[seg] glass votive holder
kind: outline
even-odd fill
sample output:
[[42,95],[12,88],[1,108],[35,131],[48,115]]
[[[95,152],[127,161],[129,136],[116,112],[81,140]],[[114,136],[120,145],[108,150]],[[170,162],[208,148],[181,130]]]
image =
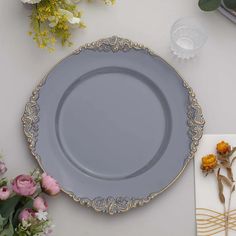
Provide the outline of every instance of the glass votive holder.
[[173,25],[171,29],[171,50],[173,54],[180,58],[185,59],[193,58],[199,51],[206,42],[207,40],[207,35],[205,30],[196,18],[190,17],[185,17],[187,18],[182,18],[176,21]]

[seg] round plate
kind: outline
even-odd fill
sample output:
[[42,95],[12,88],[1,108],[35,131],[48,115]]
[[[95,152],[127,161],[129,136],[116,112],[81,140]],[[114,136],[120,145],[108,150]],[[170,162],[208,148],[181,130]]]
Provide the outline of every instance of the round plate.
[[82,204],[93,207],[97,211],[107,212],[111,214],[123,212],[148,202],[172,184],[182,172],[187,164],[193,157],[202,134],[204,121],[200,107],[191,88],[182,79],[172,67],[145,47],[117,37],[111,37],[84,46],[57,64],[35,90],[26,107],[23,117],[24,131],[30,145],[30,149],[44,171],[56,178],[64,191]]

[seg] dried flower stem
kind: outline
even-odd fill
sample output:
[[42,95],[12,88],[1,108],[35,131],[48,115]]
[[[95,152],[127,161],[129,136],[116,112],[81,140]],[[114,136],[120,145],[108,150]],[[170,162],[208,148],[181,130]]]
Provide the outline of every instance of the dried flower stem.
[[[229,221],[228,216],[229,209],[228,212],[227,212],[225,199],[223,196],[223,201],[220,196],[220,200],[223,205],[224,210],[225,226],[225,236],[228,236],[228,227]],[[219,186],[219,182],[221,182],[220,178],[219,180],[220,170],[222,168],[220,168],[216,171],[214,171],[214,173],[218,183],[218,187]],[[223,189],[220,189],[219,187],[219,197],[220,195],[221,190],[223,193]],[[228,209],[230,208],[230,204],[228,207]],[[221,184],[223,187],[222,183]]]
[[228,222],[229,224],[228,217],[228,212],[226,210],[226,205],[224,202],[224,210],[225,224],[225,236],[228,236]]
[[227,221],[225,222],[227,222],[226,231],[226,236],[228,236],[228,231],[229,219],[229,215],[231,207],[232,194],[233,194],[235,186],[235,185],[234,183],[232,187],[231,187],[229,200],[228,205],[227,217]]

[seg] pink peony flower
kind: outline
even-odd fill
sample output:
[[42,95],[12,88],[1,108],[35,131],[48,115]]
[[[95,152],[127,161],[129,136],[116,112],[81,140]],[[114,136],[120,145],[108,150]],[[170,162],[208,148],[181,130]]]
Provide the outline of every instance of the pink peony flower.
[[7,170],[7,168],[4,162],[0,161],[0,175],[3,175]]
[[18,194],[24,196],[30,196],[34,194],[37,188],[36,183],[32,177],[33,176],[27,175],[19,175],[13,180],[12,185],[13,191]]
[[35,212],[31,209],[27,209],[29,208],[22,210],[20,214],[19,215],[19,220],[21,221],[25,220],[23,221],[27,221],[31,218],[35,217]]
[[4,200],[8,199],[11,193],[8,187],[4,186],[0,188],[0,200]]
[[44,192],[48,194],[53,196],[58,194],[60,192],[60,188],[59,185],[55,179],[45,173],[43,173],[42,176],[41,182],[41,186]]
[[48,205],[46,201],[41,197],[37,197],[36,199],[35,197],[33,204],[33,208],[38,211],[46,211],[48,209]]

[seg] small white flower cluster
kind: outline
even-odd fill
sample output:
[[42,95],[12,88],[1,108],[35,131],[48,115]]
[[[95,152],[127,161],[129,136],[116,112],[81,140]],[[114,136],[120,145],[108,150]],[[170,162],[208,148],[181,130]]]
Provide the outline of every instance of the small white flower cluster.
[[104,2],[107,6],[111,6],[112,5],[112,1],[110,0],[104,0]]
[[[65,16],[68,22],[72,25],[78,25],[80,23],[81,19],[77,17],[74,17],[73,13],[70,12],[70,11],[63,9],[59,9],[59,13],[63,16]],[[59,22],[59,18],[55,16],[51,16],[47,19],[50,21],[49,25],[51,28],[55,27],[58,23]]]
[[[32,4],[36,4],[42,1],[40,0],[20,0],[24,3]],[[104,3],[109,6],[113,4],[113,1],[111,0],[104,0]],[[66,1],[71,2],[75,4],[81,1],[79,0],[68,0]]]
[[[21,0],[24,4],[28,4],[33,6],[32,13],[30,17],[31,25],[31,30],[29,34],[37,44],[39,48],[46,48],[51,52],[55,50],[55,43],[59,40],[62,46],[71,46],[72,44],[71,40],[72,32],[73,28],[87,28],[81,18],[82,12],[79,7],[81,0],[25,0]],[[105,5],[109,6],[114,5],[116,0],[98,0]],[[89,1],[96,1],[94,0],[86,0]]]
[[35,214],[38,220],[42,221],[46,221],[48,218],[48,213],[45,211],[40,210],[36,213]]
[[[42,1],[40,0],[20,0],[24,3],[32,4],[36,4]],[[68,3],[74,3],[75,4],[79,2],[81,0],[67,0]]]
[[20,0],[24,3],[32,4],[36,4],[40,2],[42,0]]
[[[40,232],[33,234],[33,233],[29,235],[36,236],[49,236],[53,232],[53,228],[56,226],[48,219],[48,213],[46,211],[42,211],[40,210],[35,214],[36,218],[42,223],[39,223],[41,228],[41,232]],[[21,223],[21,226],[23,229],[24,230],[30,229],[30,227],[36,227],[33,225],[35,224],[30,221],[23,220]]]
[[[61,16],[65,16],[68,22],[72,25],[78,25],[80,23],[81,19],[77,17],[74,17],[73,13],[67,10],[63,9],[59,9],[59,14],[60,12]],[[51,16],[47,19],[50,21],[49,26],[49,27],[53,28],[54,27],[58,24],[59,20],[59,18],[55,16]],[[23,3],[34,4],[38,3],[42,0],[21,0]],[[79,2],[81,0],[66,0],[70,3],[75,4]]]

